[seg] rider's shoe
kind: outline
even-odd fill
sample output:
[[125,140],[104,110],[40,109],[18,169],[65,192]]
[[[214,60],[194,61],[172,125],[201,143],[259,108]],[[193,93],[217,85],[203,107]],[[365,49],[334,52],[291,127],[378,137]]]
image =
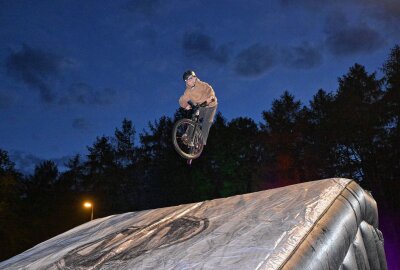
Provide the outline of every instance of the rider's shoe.
[[190,147],[194,147],[194,143],[192,142],[193,141],[189,142],[189,138],[187,134],[186,133],[182,135],[181,139],[184,144]]
[[181,138],[182,142],[186,145],[188,145],[188,143],[189,139],[187,134],[185,134],[187,133],[183,134]]

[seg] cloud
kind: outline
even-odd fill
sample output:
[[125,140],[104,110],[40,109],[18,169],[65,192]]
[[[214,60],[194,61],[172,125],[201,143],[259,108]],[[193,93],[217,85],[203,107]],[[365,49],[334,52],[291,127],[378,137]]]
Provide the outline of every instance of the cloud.
[[236,56],[234,65],[234,69],[237,74],[246,77],[250,77],[257,76],[261,75],[275,66],[276,62],[276,54],[273,49],[266,45],[259,44],[255,44],[243,50]]
[[88,121],[86,119],[82,118],[77,118],[73,120],[72,126],[74,129],[84,131],[88,129],[90,125]]
[[30,154],[20,151],[11,151],[9,155],[11,160],[15,163],[15,166],[17,170],[24,174],[32,174],[34,171],[35,167],[45,160],[34,155]]
[[374,0],[354,0],[354,2],[364,9],[365,9],[366,13],[381,21],[393,26],[396,26],[396,29],[398,29],[398,24],[400,21],[400,2],[397,0],[382,0],[378,1]]
[[354,16],[362,16],[360,17],[368,20],[371,16],[392,26],[396,26],[400,21],[400,1],[396,0],[353,0],[331,1],[329,2],[317,0],[305,0],[301,1],[293,0],[281,0],[280,2],[283,7],[287,8],[289,7],[305,9],[314,12],[320,13],[321,11],[334,12],[338,10],[344,11],[349,11]]
[[13,52],[6,58],[6,68],[8,73],[17,80],[39,91],[40,99],[46,103],[51,103],[55,101],[56,97],[55,93],[51,89],[50,85],[53,80],[58,78],[65,63],[65,59],[57,55],[43,51],[39,49],[32,48],[24,44],[22,48],[19,52]]
[[226,64],[229,60],[229,47],[226,45],[216,46],[214,40],[209,36],[200,32],[196,31],[193,31],[184,33],[183,42],[183,48],[186,55],[190,57],[194,57],[205,58],[216,62],[222,64]]
[[64,105],[71,105],[75,104],[82,105],[108,105],[112,103],[117,95],[116,90],[109,88],[105,88],[101,90],[95,90],[89,85],[85,83],[74,83],[69,87],[64,96],[60,97],[59,104]]
[[[70,86],[63,95],[52,90],[52,85],[59,81],[65,68],[75,64],[72,61],[60,56],[37,49],[32,48],[24,44],[22,48],[19,52],[13,52],[7,57],[6,62],[7,72],[15,79],[26,84],[38,92],[42,101],[48,104],[53,104],[70,105],[74,104],[83,105],[108,105],[112,103],[116,96],[116,90],[109,88],[105,88],[100,90],[96,90],[86,83],[75,83]],[[0,106],[5,106],[10,99],[10,95],[6,96],[5,94],[0,93],[1,96],[7,97],[0,104]]]
[[[341,12],[349,16],[352,20],[352,24],[359,25],[347,31],[337,32],[336,34],[332,33],[331,37],[334,41],[350,43],[357,43],[357,42],[350,40],[352,34],[361,35],[366,35],[373,38],[373,44],[371,45],[371,49],[379,46],[382,38],[382,33],[391,33],[386,37],[389,39],[391,38],[395,40],[394,36],[399,37],[398,25],[400,24],[400,1],[396,0],[346,0],[333,1],[307,0],[302,1],[290,0],[281,0],[280,2],[282,7],[286,9],[290,8],[298,10],[304,10],[310,13],[311,16],[322,16],[333,17],[329,15]],[[358,45],[361,51],[365,51],[370,52],[368,48]],[[361,25],[367,23],[372,26],[373,25],[375,30]],[[340,19],[334,22],[337,25],[344,24]],[[340,38],[342,34],[346,35],[341,41]],[[359,43],[364,42],[367,38],[363,38]],[[342,49],[346,52],[346,47]],[[357,35],[354,39],[358,39]],[[364,29],[362,32],[360,28]]]
[[[26,175],[31,175],[34,173],[35,167],[39,165],[46,160],[37,156],[21,151],[10,151],[9,154],[10,160],[12,160],[15,164],[15,168],[20,172]],[[74,157],[71,156],[65,156],[57,158],[51,159],[57,166],[59,172],[62,172],[68,169],[66,167],[65,164],[72,158]]]
[[[343,25],[338,27],[337,24],[327,31],[327,37],[325,43],[327,47],[331,53],[337,56],[343,56],[352,54],[363,53],[368,53],[373,52],[385,45],[385,41],[378,31],[371,28],[366,24],[352,25],[347,24],[345,20]],[[328,25],[332,25],[330,22]]]
[[302,69],[310,69],[321,65],[323,61],[323,57],[321,51],[317,48],[310,45],[309,43],[305,42],[301,46],[297,46],[286,49],[283,50],[283,61],[286,66],[291,67]]

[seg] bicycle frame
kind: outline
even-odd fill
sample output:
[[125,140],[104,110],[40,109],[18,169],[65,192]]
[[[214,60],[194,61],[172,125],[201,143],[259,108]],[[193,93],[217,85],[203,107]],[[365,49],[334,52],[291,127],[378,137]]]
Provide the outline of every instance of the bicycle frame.
[[[199,157],[203,149],[203,143],[201,123],[200,114],[200,108],[206,106],[206,102],[199,104],[195,105],[190,102],[188,102],[191,107],[193,112],[190,118],[184,118],[179,120],[174,124],[173,131],[173,143],[175,148],[180,155],[190,161],[195,158]],[[179,131],[180,135],[177,135],[179,128],[185,126],[185,128]],[[186,134],[186,137],[182,136]]]

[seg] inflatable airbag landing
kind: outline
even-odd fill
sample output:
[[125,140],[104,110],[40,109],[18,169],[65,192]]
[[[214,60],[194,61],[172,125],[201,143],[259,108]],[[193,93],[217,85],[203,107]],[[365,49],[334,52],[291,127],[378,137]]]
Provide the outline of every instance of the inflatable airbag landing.
[[378,228],[378,218],[377,207],[374,199],[357,184],[349,179],[331,178],[248,194],[178,206],[129,213],[111,216],[91,221],[40,244],[27,251],[0,263],[0,269],[231,269],[319,269],[387,269],[382,235]]

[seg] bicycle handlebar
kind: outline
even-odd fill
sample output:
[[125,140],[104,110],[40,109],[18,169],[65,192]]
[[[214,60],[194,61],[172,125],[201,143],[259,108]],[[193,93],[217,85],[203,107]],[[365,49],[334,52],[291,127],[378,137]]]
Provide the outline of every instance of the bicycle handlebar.
[[[208,101],[204,101],[203,103],[195,105],[192,101],[189,100],[187,103],[193,108],[191,109],[198,107],[206,107],[208,105],[207,102]],[[212,100],[213,101],[215,101],[214,97]]]

